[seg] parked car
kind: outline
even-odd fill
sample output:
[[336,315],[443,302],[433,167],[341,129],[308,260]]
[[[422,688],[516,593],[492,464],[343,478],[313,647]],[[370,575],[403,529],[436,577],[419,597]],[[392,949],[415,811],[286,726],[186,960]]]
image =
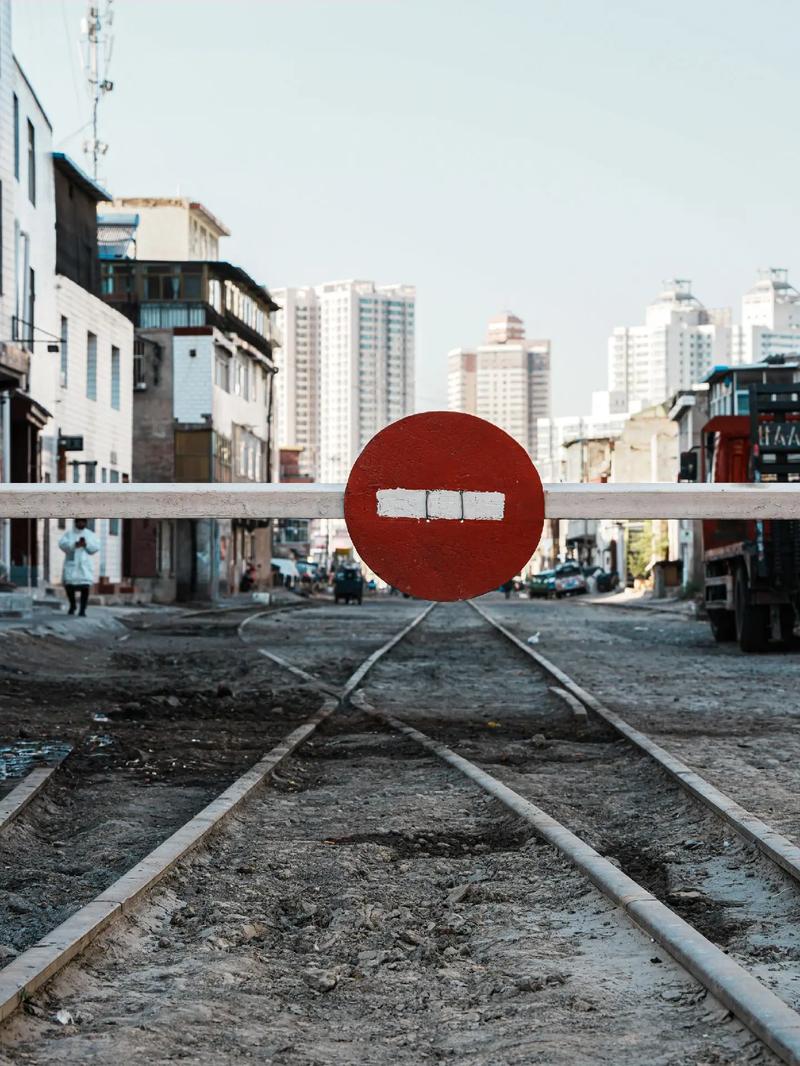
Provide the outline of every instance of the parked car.
[[555,570],[545,570],[535,574],[531,578],[528,584],[528,594],[530,598],[544,597],[547,598],[555,594]]
[[619,578],[616,571],[608,571],[597,565],[582,568],[583,574],[588,584],[594,583],[595,592],[609,592],[614,590],[619,584]]
[[579,565],[575,562],[568,561],[555,568],[555,596],[559,598],[570,595],[586,594],[587,590],[586,580]]
[[596,576],[597,592],[611,592],[619,586],[619,576],[616,571],[607,571],[603,570]]
[[352,601],[361,604],[363,596],[363,576],[359,565],[350,563],[337,568],[335,573],[334,586],[334,599],[337,604],[343,599],[347,605]]

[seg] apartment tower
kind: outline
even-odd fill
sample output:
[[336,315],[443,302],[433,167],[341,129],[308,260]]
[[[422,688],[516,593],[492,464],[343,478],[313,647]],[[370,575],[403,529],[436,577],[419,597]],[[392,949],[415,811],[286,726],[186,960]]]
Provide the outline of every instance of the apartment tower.
[[281,448],[300,448],[299,473],[324,482],[344,483],[355,459],[366,443],[384,426],[412,412],[414,400],[415,320],[415,289],[407,285],[377,285],[372,281],[329,282],[312,287],[277,289],[272,293],[280,309],[274,316],[281,346],[277,351],[277,433]]
[[458,348],[451,351],[448,358],[448,405],[449,409],[474,414],[498,425],[522,445],[532,457],[536,454],[538,420],[550,417],[551,397],[551,346],[549,340],[530,340],[526,338],[523,320],[508,312],[490,320],[485,344],[473,349]]

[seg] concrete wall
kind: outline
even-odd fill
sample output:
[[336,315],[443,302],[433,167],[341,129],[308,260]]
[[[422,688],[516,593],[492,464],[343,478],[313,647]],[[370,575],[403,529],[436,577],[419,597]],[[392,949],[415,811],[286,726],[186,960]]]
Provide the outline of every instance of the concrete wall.
[[169,330],[139,330],[141,336],[159,345],[160,357],[156,356],[146,345],[143,360],[144,388],[133,392],[133,441],[132,480],[140,482],[173,482],[175,473],[173,410],[173,373],[171,353],[172,335]]
[[167,199],[123,198],[99,206],[100,213],[105,215],[122,214],[138,214],[140,219],[136,234],[136,258],[143,260],[217,260],[219,256],[218,234],[211,228],[203,214],[191,208],[190,201],[182,198]]
[[6,339],[11,337],[11,318],[14,306],[14,214],[17,191],[13,168],[13,93],[15,89],[15,66],[12,54],[12,31],[11,0],[0,0],[0,182],[2,186],[2,203],[0,245],[2,256],[2,267],[0,271],[0,338]]
[[[18,257],[14,252],[15,232],[28,235],[28,267],[33,269],[35,277],[35,298],[34,323],[37,328],[31,361],[30,392],[34,399],[52,413],[57,397],[59,354],[47,352],[47,340],[58,336],[55,302],[55,199],[52,160],[52,131],[46,116],[18,66],[14,64],[14,90],[19,101],[19,136],[20,176],[14,187],[15,218],[10,257],[13,271],[11,289],[16,296],[18,317],[27,320],[28,311],[23,305],[24,294],[28,291],[22,250],[23,242],[20,235]],[[55,426],[52,421],[43,432],[43,472],[55,477]],[[28,194],[28,120],[32,123],[35,133],[36,201],[32,203]],[[13,128],[10,150],[13,164]]]
[[[132,476],[132,398],[133,327],[128,319],[66,277],[57,274],[55,285],[57,322],[64,316],[67,320],[66,376],[56,373],[57,384],[52,409],[55,435],[84,437],[84,451],[67,453],[67,461],[95,461],[94,478],[99,483]],[[101,541],[101,550],[95,558],[96,575],[116,584],[125,576],[122,572],[122,522],[103,519],[96,522],[95,529]],[[87,397],[87,356],[89,331],[97,337],[96,400]],[[50,583],[60,582],[63,557],[56,544],[59,536],[58,522],[50,524]],[[119,349],[120,367],[119,409],[112,408],[112,347]],[[79,480],[87,481],[87,467],[77,467]],[[67,466],[67,481],[75,481],[74,467]]]
[[204,423],[212,416],[214,408],[214,376],[215,342],[214,337],[210,332],[206,335],[172,336],[173,393],[173,417],[180,423]]

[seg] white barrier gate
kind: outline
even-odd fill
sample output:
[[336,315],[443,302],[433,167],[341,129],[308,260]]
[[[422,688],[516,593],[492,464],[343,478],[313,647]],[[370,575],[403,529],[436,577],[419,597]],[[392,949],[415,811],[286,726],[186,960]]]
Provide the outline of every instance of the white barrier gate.
[[[0,518],[69,518],[79,514],[94,518],[284,518],[339,519],[344,517],[344,486],[319,484],[234,484],[184,483],[126,484],[23,483],[0,485]],[[800,519],[800,483],[640,483],[632,484],[545,484],[545,517],[555,519],[700,519],[705,518]]]

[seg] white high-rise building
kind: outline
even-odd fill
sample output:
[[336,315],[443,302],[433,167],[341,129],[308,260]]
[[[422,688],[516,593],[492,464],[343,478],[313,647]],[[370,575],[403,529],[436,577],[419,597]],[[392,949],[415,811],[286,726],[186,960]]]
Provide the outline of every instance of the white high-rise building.
[[276,314],[276,325],[281,335],[281,346],[277,353],[277,429],[279,445],[288,448],[301,447],[300,470],[319,481],[337,483],[346,481],[353,462],[366,443],[386,425],[413,412],[414,397],[415,319],[415,288],[407,285],[377,285],[372,281],[327,282],[313,287],[273,290],[273,296],[281,308]]
[[448,355],[448,405],[451,410],[474,414],[496,424],[521,444],[532,457],[536,454],[538,421],[550,417],[551,390],[550,340],[526,340],[524,322],[512,313],[494,317],[489,324],[486,343],[474,349],[454,349]]
[[299,453],[299,474],[317,479],[319,475],[319,365],[318,302],[314,288],[289,288],[273,290],[272,295],[279,308],[274,317],[280,347],[275,350],[275,360],[278,371],[275,379],[276,391],[276,430],[278,447],[301,449]]
[[675,279],[667,282],[659,297],[647,308],[644,326],[614,328],[608,343],[608,389],[625,395],[625,408],[635,411],[664,401],[680,389],[704,378],[713,366],[730,361],[731,313],[729,309],[708,309],[692,294],[689,280]]
[[780,268],[770,268],[760,272],[757,284],[744,295],[742,303],[742,324],[733,328],[732,333],[730,363],[757,363],[772,355],[800,354],[800,292],[789,283],[787,270]]

